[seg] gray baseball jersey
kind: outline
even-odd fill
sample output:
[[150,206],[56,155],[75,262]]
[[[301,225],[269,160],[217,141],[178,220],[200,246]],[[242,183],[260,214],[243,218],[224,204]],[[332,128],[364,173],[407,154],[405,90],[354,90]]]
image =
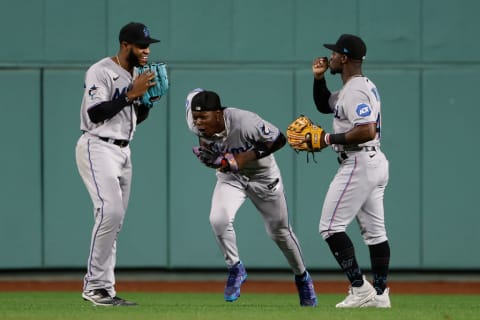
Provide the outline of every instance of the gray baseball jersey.
[[90,119],[87,113],[89,108],[102,102],[112,100],[119,97],[121,94],[126,93],[133,80],[131,74],[107,57],[92,65],[87,72],[85,78],[85,91],[83,97],[81,109],[81,120],[80,129],[94,135],[101,137],[106,137],[119,140],[131,140],[136,128],[136,115],[133,105],[124,108],[112,118],[100,123],[95,124]]
[[[335,133],[343,133],[349,131],[355,126],[370,123],[377,123],[377,135],[374,139],[360,145],[361,146],[380,146],[381,106],[379,93],[373,82],[366,77],[362,76],[353,77],[340,89],[342,90],[332,93],[328,103],[333,107],[334,114],[333,123],[333,129]],[[342,146],[336,146],[341,149]]]
[[79,172],[93,202],[95,221],[91,237],[90,252],[88,258],[87,271],[84,282],[84,291],[96,289],[106,289],[113,298],[116,294],[114,273],[117,236],[121,229],[129,201],[132,171],[132,167],[129,146],[119,146],[111,143],[115,140],[131,140],[135,131],[137,119],[135,111],[133,106],[127,106],[111,118],[99,123],[93,123],[87,113],[88,109],[102,102],[112,100],[125,93],[132,82],[132,75],[108,58],[104,58],[90,67],[86,73],[85,80],[85,88],[81,108],[81,122],[80,127],[84,134],[79,138],[76,148],[76,161]]
[[389,177],[388,161],[380,148],[381,120],[381,101],[376,86],[366,77],[352,77],[341,90],[332,94],[329,100],[330,106],[334,112],[333,127],[335,133],[347,132],[355,126],[370,123],[376,123],[377,131],[376,138],[361,145],[369,147],[354,151],[343,151],[344,147],[340,145],[332,146],[340,155],[341,164],[328,190],[323,207],[319,230],[324,239],[337,232],[344,232],[352,220],[356,218],[362,231],[362,235],[366,244],[372,245],[387,241],[384,219],[384,212],[383,201],[384,193]]
[[[269,156],[247,163],[244,168],[237,173],[224,173],[216,170],[217,180],[211,201],[210,222],[228,267],[232,266],[240,260],[233,223],[237,212],[247,197],[251,200],[262,216],[268,234],[281,250],[295,274],[300,275],[306,270],[303,260],[299,243],[289,223],[287,206],[281,174],[273,154]],[[279,129],[252,112],[235,108],[225,108],[223,112],[225,124],[224,132],[218,134],[211,140],[202,139],[214,150],[222,152],[238,153],[252,150],[257,142],[275,141],[279,134]],[[187,96],[186,107],[186,118],[188,126],[193,133],[200,135],[194,125],[190,107],[191,99],[197,91],[193,91]]]

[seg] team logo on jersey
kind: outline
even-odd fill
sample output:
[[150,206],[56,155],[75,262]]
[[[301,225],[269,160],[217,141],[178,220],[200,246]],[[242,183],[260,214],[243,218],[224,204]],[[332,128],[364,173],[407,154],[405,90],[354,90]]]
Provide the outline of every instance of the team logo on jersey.
[[117,99],[121,96],[121,95],[126,93],[128,88],[126,87],[125,87],[121,90],[121,92],[119,88],[115,88],[115,90],[114,94],[112,98],[112,100]]
[[262,128],[262,132],[266,135],[270,134],[271,130],[270,129],[267,125],[268,124],[263,123]]
[[97,87],[94,85],[89,89],[88,93],[91,98],[93,98],[95,95],[97,91]]
[[340,106],[336,105],[334,109],[334,117],[338,119],[340,119],[339,112]]
[[366,117],[370,115],[371,114],[371,110],[369,105],[367,104],[362,103],[362,104],[357,105],[356,112],[358,116],[362,117]]

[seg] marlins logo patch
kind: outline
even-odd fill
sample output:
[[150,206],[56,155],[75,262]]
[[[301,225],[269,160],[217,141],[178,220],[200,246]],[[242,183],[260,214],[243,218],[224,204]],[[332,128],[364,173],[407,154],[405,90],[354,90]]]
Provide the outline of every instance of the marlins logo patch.
[[271,130],[270,129],[267,125],[268,124],[263,123],[262,128],[262,132],[266,135],[270,134]]
[[91,98],[93,98],[97,92],[97,88],[94,84],[89,90],[88,93]]
[[357,104],[356,112],[358,116],[362,117],[366,117],[370,115],[371,114],[371,110],[369,105],[363,103],[358,105]]

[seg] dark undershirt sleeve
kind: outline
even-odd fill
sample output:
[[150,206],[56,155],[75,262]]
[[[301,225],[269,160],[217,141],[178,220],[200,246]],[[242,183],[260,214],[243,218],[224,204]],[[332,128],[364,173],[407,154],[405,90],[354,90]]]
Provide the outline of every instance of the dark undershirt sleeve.
[[323,78],[318,80],[314,78],[313,90],[313,94],[314,102],[316,106],[318,111],[325,114],[332,113],[333,113],[333,111],[330,106],[329,103],[329,99],[331,95],[331,92],[327,89],[325,78]]
[[286,143],[286,138],[282,132],[280,132],[279,135],[276,140],[275,140],[270,148],[270,153],[271,153],[275,152],[283,147]]
[[104,121],[113,117],[119,112],[126,106],[132,104],[127,102],[125,98],[125,94],[122,94],[116,99],[110,101],[106,101],[98,104],[88,109],[88,113],[90,120],[94,123],[98,123]]
[[141,104],[137,107],[134,108],[136,108],[137,118],[137,125],[144,121],[148,116],[149,114],[150,109],[143,104]]

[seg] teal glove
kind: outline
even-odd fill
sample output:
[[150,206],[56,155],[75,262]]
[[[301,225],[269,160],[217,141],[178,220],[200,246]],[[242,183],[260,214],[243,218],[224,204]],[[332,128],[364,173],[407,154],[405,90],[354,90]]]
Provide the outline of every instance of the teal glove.
[[148,107],[148,108],[152,108],[154,103],[158,102],[163,95],[165,95],[169,87],[169,83],[167,71],[166,64],[162,62],[158,63],[149,63],[144,66],[136,67],[137,74],[142,74],[149,71],[155,74],[155,78],[153,80],[155,81],[155,85],[150,87],[145,93],[142,98],[142,103]]

